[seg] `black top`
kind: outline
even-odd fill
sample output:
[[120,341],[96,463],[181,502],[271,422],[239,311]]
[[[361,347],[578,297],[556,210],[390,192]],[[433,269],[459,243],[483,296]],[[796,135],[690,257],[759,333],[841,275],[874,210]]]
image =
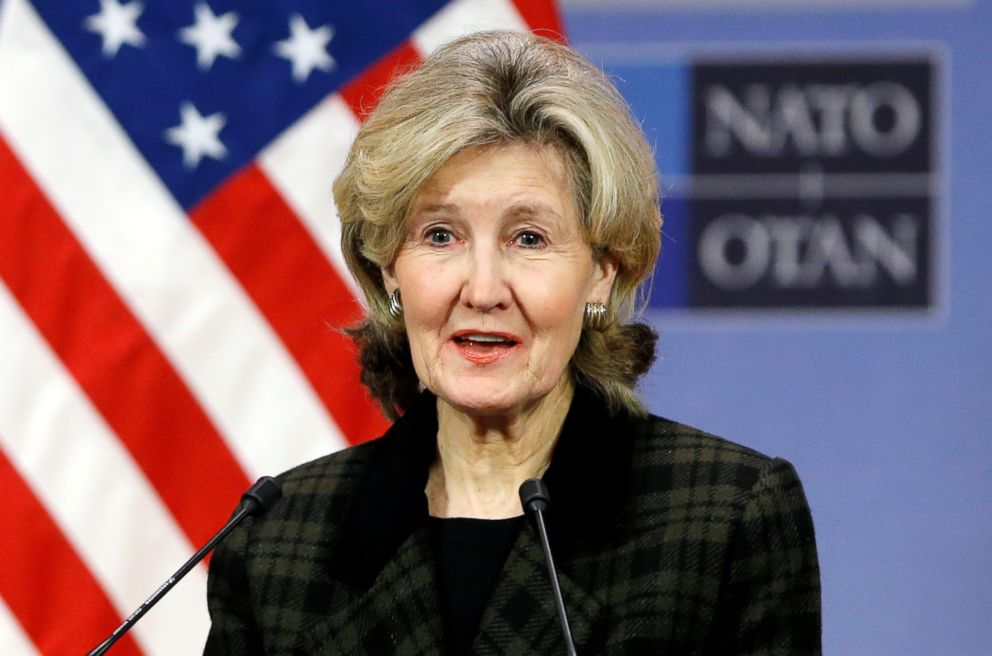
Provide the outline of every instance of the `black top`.
[[481,621],[484,610],[522,523],[523,515],[514,518],[493,520],[469,518],[430,518],[429,524],[437,558],[438,586],[447,653],[454,656],[468,653]]

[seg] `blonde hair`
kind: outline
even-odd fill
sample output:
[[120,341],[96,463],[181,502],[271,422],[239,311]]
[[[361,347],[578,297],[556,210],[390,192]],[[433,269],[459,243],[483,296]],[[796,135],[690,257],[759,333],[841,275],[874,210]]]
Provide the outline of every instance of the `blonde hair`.
[[423,184],[451,157],[465,148],[516,143],[550,146],[561,155],[586,239],[596,255],[612,257],[619,265],[609,301],[605,330],[585,329],[570,366],[574,379],[598,391],[613,408],[645,413],[633,387],[653,361],[656,336],[647,325],[629,323],[646,298],[641,294],[659,256],[661,219],[657,172],[652,152],[621,95],[603,73],[565,45],[531,34],[511,32],[482,32],[463,37],[437,50],[416,70],[394,80],[360,130],[333,190],[342,225],[342,247],[347,265],[366,295],[370,316],[350,332],[362,350],[363,380],[391,417],[406,409],[418,392],[403,325],[391,316],[380,269],[391,264],[404,238],[410,209]]

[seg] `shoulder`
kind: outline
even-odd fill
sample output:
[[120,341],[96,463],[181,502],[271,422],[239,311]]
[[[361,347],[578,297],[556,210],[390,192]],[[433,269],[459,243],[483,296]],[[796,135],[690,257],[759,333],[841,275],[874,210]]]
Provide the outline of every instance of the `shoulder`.
[[264,517],[255,520],[250,533],[258,537],[264,537],[264,527],[268,524],[279,524],[279,531],[285,531],[287,523],[332,525],[341,521],[346,513],[349,501],[359,488],[378,455],[387,437],[381,437],[374,440],[350,447],[299,465],[275,477],[282,486],[282,498]]
[[641,553],[640,561],[657,563],[660,570],[681,572],[711,586],[704,615],[708,618],[699,636],[708,635],[713,646],[707,653],[759,653],[766,636],[786,647],[782,653],[819,653],[819,572],[812,515],[799,478],[791,463],[684,424],[653,416],[637,421],[640,430],[634,431],[631,465],[633,494],[628,497],[626,531],[637,538],[633,553]]
[[657,417],[646,418],[635,441],[634,467],[638,473],[642,514],[661,520],[649,526],[657,529],[655,545],[667,546],[672,553],[705,554],[709,565],[689,557],[676,556],[671,567],[712,583],[714,594],[708,603],[705,653],[769,653],[773,644],[784,654],[820,654],[820,577],[812,516],[800,480],[791,463],[686,425]]
[[[210,563],[208,586],[208,598],[213,626],[211,635],[222,645],[228,632],[236,637],[241,635],[237,627],[257,622],[264,627],[282,625],[277,613],[287,604],[300,613],[302,600],[284,593],[289,590],[301,591],[313,582],[327,579],[326,567],[340,540],[342,524],[350,511],[352,500],[385,438],[351,447],[297,466],[276,477],[282,488],[282,497],[265,515],[247,518],[219,545]],[[214,653],[227,653],[240,650],[223,648]]]
[[265,515],[247,519],[220,544],[210,564],[208,583],[208,601],[212,625],[206,653],[289,653],[298,648],[296,641],[306,627],[328,608],[328,583],[336,579],[332,567],[355,499],[361,498],[360,489],[389,437],[385,437],[345,449],[290,469],[276,477],[282,487],[282,497]]
[[281,474],[277,478],[283,486],[283,496],[290,499],[313,495],[336,494],[349,491],[358,481],[374,459],[385,438],[381,437],[374,440],[343,449],[297,466]]
[[797,473],[787,460],[770,456],[736,442],[663,417],[651,416],[634,420],[631,466],[637,485],[643,492],[664,492],[666,498],[690,497],[696,503],[711,507],[734,507],[742,514],[757,497],[769,496],[787,499],[791,505],[806,508],[806,502]]
[[773,459],[769,456],[727,438],[720,437],[689,425],[677,422],[661,416],[650,415],[644,418],[633,420],[637,426],[635,433],[635,443],[641,448],[649,450],[660,450],[683,456],[690,453],[710,458],[714,457],[731,461],[759,465]]
[[700,465],[730,465],[750,469],[761,470],[779,459],[727,438],[715,435],[690,425],[677,422],[661,416],[651,415],[645,418],[637,420],[638,429],[634,431],[634,448],[645,454],[657,453],[658,457],[684,463],[694,463]]
[[[593,474],[579,476],[595,493],[582,497],[595,512],[572,513],[584,532],[576,542],[574,561],[563,558],[563,566],[588,577],[587,588],[610,594],[619,626],[636,610],[638,617],[655,617],[656,623],[642,625],[644,644],[669,645],[676,651],[700,653],[771,653],[771,642],[785,646],[781,653],[816,653],[819,632],[819,577],[812,522],[799,479],[790,463],[702,430],[658,416],[635,417],[621,412],[600,422],[593,433],[609,439],[593,441]],[[590,533],[590,517],[608,518]],[[621,651],[620,642],[603,652]],[[602,485],[589,485],[589,480],[602,480]],[[759,641],[767,637],[769,649]]]

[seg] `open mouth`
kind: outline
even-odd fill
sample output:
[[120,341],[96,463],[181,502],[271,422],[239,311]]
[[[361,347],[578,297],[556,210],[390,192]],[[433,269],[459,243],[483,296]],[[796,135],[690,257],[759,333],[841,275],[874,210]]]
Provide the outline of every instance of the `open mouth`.
[[479,347],[483,348],[490,347],[511,347],[520,342],[510,337],[502,335],[485,333],[463,333],[454,336],[453,339],[458,345],[462,346]]
[[521,341],[510,335],[493,333],[479,333],[468,331],[464,331],[452,336],[452,340],[458,352],[467,360],[476,365],[483,366],[491,364],[508,356],[515,351]]

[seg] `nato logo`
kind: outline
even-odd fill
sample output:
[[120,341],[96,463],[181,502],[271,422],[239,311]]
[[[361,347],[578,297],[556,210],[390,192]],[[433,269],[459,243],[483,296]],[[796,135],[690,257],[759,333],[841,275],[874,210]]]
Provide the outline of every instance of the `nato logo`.
[[668,219],[680,221],[680,243],[674,244],[681,271],[684,304],[692,308],[749,310],[802,308],[927,309],[935,303],[934,237],[941,192],[937,161],[935,87],[936,65],[929,56],[820,58],[804,57],[697,59],[691,68],[691,160],[687,194],[663,209]]

